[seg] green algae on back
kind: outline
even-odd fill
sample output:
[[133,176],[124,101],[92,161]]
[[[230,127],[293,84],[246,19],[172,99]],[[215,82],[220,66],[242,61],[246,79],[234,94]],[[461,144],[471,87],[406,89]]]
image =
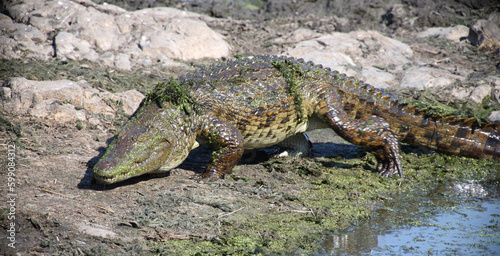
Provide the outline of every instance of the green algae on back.
[[203,106],[194,99],[186,89],[184,84],[180,84],[178,80],[171,78],[168,83],[158,83],[155,88],[148,93],[141,103],[139,107],[140,108],[146,104],[150,104],[152,102],[156,103],[160,108],[164,107],[165,102],[169,102],[176,106],[182,107],[188,116],[194,111],[198,113],[202,112]]

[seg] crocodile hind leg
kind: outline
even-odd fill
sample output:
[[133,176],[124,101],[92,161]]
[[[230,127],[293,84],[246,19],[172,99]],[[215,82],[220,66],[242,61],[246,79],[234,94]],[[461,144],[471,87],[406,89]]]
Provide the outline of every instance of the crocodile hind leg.
[[201,175],[196,176],[195,179],[200,180],[213,181],[221,179],[225,174],[230,174],[242,156],[244,151],[243,147],[244,143],[243,137],[239,131],[233,125],[216,118],[208,120],[202,128],[200,136],[207,140],[210,145],[215,148],[215,150],[204,171]]
[[400,176],[402,176],[402,171],[399,152],[400,148],[399,142],[396,135],[391,130],[388,123],[381,118],[373,116],[355,120],[349,119],[345,121],[340,121],[334,110],[326,115],[328,122],[339,135],[351,143],[362,146],[369,147],[374,149],[373,153],[378,161],[377,170],[383,177],[390,176],[396,173]]
[[322,106],[320,111],[326,119],[326,121],[334,131],[346,140],[357,145],[373,148],[373,153],[378,161],[377,170],[381,176],[390,176],[397,173],[400,176],[402,176],[402,170],[400,158],[400,144],[395,134],[390,128],[389,124],[384,119],[374,116],[365,117],[358,119],[350,119],[339,103],[338,96],[335,92],[329,91],[326,95],[320,105]]

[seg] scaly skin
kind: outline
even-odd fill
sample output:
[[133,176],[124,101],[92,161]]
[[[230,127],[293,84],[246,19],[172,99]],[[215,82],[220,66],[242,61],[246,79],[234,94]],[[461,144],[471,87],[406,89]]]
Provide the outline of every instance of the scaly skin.
[[307,130],[329,127],[346,140],[354,144],[372,148],[378,162],[377,168],[381,176],[402,175],[399,151],[401,142],[429,148],[437,151],[477,158],[490,158],[500,162],[500,125],[488,124],[480,127],[474,119],[463,120],[452,118],[430,117],[374,88],[354,79],[314,64],[283,57],[262,56],[219,63],[182,78],[161,84],[144,99],[137,111],[113,139],[104,155],[94,167],[94,176],[98,182],[109,184],[146,173],[167,171],[179,165],[198,144],[211,144],[216,150],[199,179],[216,180],[230,173],[241,157],[244,149],[260,148],[277,144],[287,139],[291,141]]

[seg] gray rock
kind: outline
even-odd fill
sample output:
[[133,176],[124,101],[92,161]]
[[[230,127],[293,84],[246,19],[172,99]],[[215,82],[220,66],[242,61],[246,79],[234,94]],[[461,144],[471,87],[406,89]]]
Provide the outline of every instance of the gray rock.
[[363,68],[361,73],[363,80],[375,87],[380,88],[387,88],[391,86],[395,86],[396,85],[395,80],[395,76],[390,73],[381,70],[374,67],[370,67],[368,66]]
[[322,42],[317,40],[309,40],[298,43],[295,47],[289,49],[285,54],[297,58],[302,58],[307,61],[312,61],[317,64],[321,64],[322,65],[346,74],[353,76],[357,74],[353,69],[356,65],[351,57],[343,52],[331,50],[323,50],[324,46]]
[[112,231],[102,227],[95,227],[88,225],[82,224],[78,227],[78,231],[79,231],[87,235],[99,237],[104,238],[112,238],[119,237],[117,236],[119,235]]
[[48,120],[57,123],[73,122],[77,120],[85,121],[91,119],[95,122],[92,116],[96,114],[114,117],[120,107],[128,115],[133,114],[144,97],[145,96],[135,90],[131,90],[120,93],[101,92],[93,88],[85,81],[74,82],[69,80],[49,81],[32,81],[21,77],[8,79],[0,89],[1,107],[6,111],[18,114],[26,114],[36,118]]
[[417,37],[423,38],[426,37],[438,37],[447,39],[451,41],[458,42],[464,39],[466,39],[469,33],[469,28],[465,26],[461,25],[456,25],[458,26],[450,27],[434,27],[428,28],[421,32],[417,34]]
[[421,67],[417,68],[412,68],[404,72],[400,87],[406,87],[415,88],[421,90],[428,88],[435,87],[444,87],[449,86],[459,80],[462,81],[466,78],[457,75],[451,74],[449,71],[441,69],[426,67]]
[[113,52],[107,51],[109,52],[106,52],[100,56],[100,60],[99,60],[101,64],[108,66],[113,66],[115,62],[115,54],[114,56]]
[[12,19],[8,16],[4,14],[0,13],[0,24],[8,24],[13,23]]
[[[129,71],[136,64],[130,60],[150,59],[154,62],[158,60],[158,56],[165,56],[169,59],[191,60],[205,58],[218,58],[228,56],[230,51],[229,45],[222,36],[209,28],[203,20],[210,18],[197,14],[178,10],[171,8],[155,8],[129,12],[112,5],[98,5],[89,0],[83,0],[76,2],[68,0],[57,1],[29,1],[29,3],[13,3],[7,4],[7,9],[17,23],[9,24],[8,18],[5,24],[1,24],[3,33],[0,37],[0,49],[7,53],[7,58],[21,58],[24,50],[30,53],[28,57],[46,60],[53,55],[63,59],[85,59],[96,62],[100,53],[101,62],[109,66]],[[59,30],[53,42],[49,35]],[[56,46],[52,53],[52,43]],[[139,65],[143,66],[146,62],[142,61]]]
[[114,59],[114,66],[119,69],[123,70],[130,71],[132,66],[129,57],[129,55],[122,53],[120,53],[116,55]]
[[481,85],[480,85],[473,89],[472,94],[471,92],[470,98],[471,100],[477,103],[481,103],[485,97],[490,97],[493,88],[489,85],[485,84]]
[[55,45],[56,56],[62,59],[70,59],[72,60],[83,59],[95,62],[99,59],[99,56],[95,50],[94,50],[89,42],[82,39],[77,38],[74,34],[66,32],[61,32],[56,35],[55,40],[54,47]]
[[452,88],[451,93],[454,97],[460,100],[470,100],[476,103],[481,103],[487,98],[497,102],[495,103],[500,103],[500,78],[495,76],[490,76],[475,82],[473,86],[462,87],[458,87]]
[[394,39],[386,37],[375,31],[355,31],[348,33],[343,33],[337,32],[310,40],[303,41],[288,49],[285,54],[293,57],[300,58],[320,64],[351,76],[359,77],[364,76],[365,82],[383,87],[397,84],[395,76],[389,73],[373,68],[375,66],[390,69],[396,73],[401,72],[404,66],[412,63],[413,52],[409,46]]
[[301,42],[297,44],[294,48],[288,49],[287,53],[292,56],[299,57],[297,53],[299,49],[301,54],[327,54],[331,53],[344,54],[350,57],[349,65],[372,66],[380,66],[382,67],[393,66],[397,69],[402,69],[402,66],[411,62],[410,58],[413,58],[413,52],[409,46],[394,39],[386,37],[375,31],[355,31],[348,33],[335,32],[329,35],[325,35],[315,39]]
[[454,87],[456,88],[452,88],[451,93],[452,96],[457,99],[460,100],[464,101],[468,99],[470,96],[473,90],[473,88],[469,87]]
[[495,50],[500,48],[500,23],[498,22],[500,19],[500,13],[496,12],[490,14],[488,20],[477,20],[475,24],[470,27],[468,38],[472,45],[477,46],[481,49],[490,50]]
[[25,114],[33,106],[50,99],[53,101],[58,101],[63,102],[70,101],[76,104],[81,105],[83,101],[82,90],[80,86],[76,83],[68,80],[50,81],[45,81],[39,82],[30,80],[21,77],[17,78],[12,78],[7,80],[3,85],[2,98],[7,100],[1,103],[4,110],[14,113],[21,114]]
[[48,60],[53,54],[51,43],[46,40],[46,36],[37,29],[29,25],[14,23],[7,23],[0,23],[0,53],[2,54],[2,58],[10,59],[33,58],[44,60]]
[[203,21],[181,18],[172,20],[163,27],[152,27],[142,32],[138,42],[139,47],[141,51],[141,55],[147,56],[153,59],[160,55],[164,55],[170,58],[185,60],[197,59],[205,57],[212,58],[217,58],[229,55],[229,47],[227,43],[223,41],[220,35],[209,29]]
[[71,123],[77,121],[85,121],[87,120],[85,111],[76,109],[75,106],[67,103],[63,103],[56,101],[47,100],[35,105],[28,110],[28,115],[43,120],[47,120],[51,122],[60,123]]
[[491,122],[500,122],[500,111],[492,111],[489,116],[488,118],[489,118]]

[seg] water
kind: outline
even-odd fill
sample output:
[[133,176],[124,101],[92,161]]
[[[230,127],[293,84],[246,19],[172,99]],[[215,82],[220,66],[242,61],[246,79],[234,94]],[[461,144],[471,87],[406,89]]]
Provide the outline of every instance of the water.
[[478,181],[468,181],[443,186],[430,190],[422,190],[399,196],[385,202],[383,207],[377,211],[374,218],[344,232],[327,237],[322,244],[324,251],[318,255],[500,255],[500,190],[496,188],[486,188]]

